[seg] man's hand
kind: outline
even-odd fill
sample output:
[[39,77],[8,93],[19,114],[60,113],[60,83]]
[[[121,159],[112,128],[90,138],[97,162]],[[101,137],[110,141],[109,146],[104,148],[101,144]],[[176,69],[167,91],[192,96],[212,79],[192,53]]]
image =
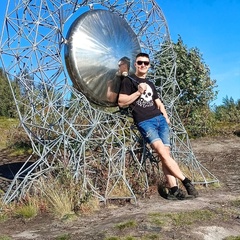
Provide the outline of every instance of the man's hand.
[[147,84],[145,83],[140,83],[138,86],[138,90],[142,95],[147,89]]

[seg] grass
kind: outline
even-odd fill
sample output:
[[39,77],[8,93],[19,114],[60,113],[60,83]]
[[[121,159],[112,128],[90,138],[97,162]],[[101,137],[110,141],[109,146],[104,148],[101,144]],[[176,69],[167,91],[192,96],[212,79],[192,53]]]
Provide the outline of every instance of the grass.
[[8,218],[8,216],[4,213],[1,212],[0,215],[0,223],[6,221]]
[[212,219],[216,217],[216,214],[213,212],[209,210],[202,209],[200,210],[196,210],[187,212],[173,213],[166,213],[168,214],[162,213],[158,213],[150,214],[150,216],[151,222],[155,224],[160,226],[173,225],[179,227],[192,224],[200,221],[203,222]]
[[103,240],[119,240],[121,238],[117,237],[113,236],[114,237],[108,237]]
[[38,212],[38,208],[35,206],[30,204],[28,205],[21,206],[17,209],[16,210],[16,216],[21,217],[25,219],[29,219],[34,217],[37,216]]
[[7,236],[0,236],[0,240],[11,240],[11,238]]
[[223,239],[225,240],[240,240],[240,236],[230,236],[225,238]]
[[57,237],[56,236],[56,240],[70,240],[71,239],[71,235],[69,234],[64,234],[62,235],[61,235]]
[[136,227],[137,224],[136,221],[132,220],[127,221],[122,223],[116,224],[118,225],[114,226],[120,230],[125,230],[123,229],[129,228]]
[[128,236],[119,237],[117,236],[113,236],[109,237],[103,239],[105,240],[161,240],[162,238],[160,234],[159,235],[157,234],[147,234],[140,237]]
[[170,214],[165,215],[170,218],[175,226],[179,226],[190,225],[196,222],[210,220],[208,219],[213,219],[215,216],[216,215],[212,212],[208,210],[197,210],[189,212],[185,212]]
[[2,117],[0,117],[0,150],[7,149],[9,150],[9,155],[12,156],[19,156],[25,154],[31,154],[32,152],[30,141],[27,135],[23,129],[19,125],[19,120],[17,119]]
[[95,197],[93,197],[91,193],[83,190],[81,182],[76,182],[71,173],[66,167],[62,168],[60,167],[58,171],[57,176],[49,174],[48,177],[42,180],[38,188],[41,189],[41,194],[46,201],[49,210],[56,216],[63,220],[70,220],[75,218],[78,214],[82,214],[86,215],[91,213],[99,209],[99,200]]
[[[161,226],[162,229],[167,229],[172,228],[176,229],[181,228],[187,226],[194,225],[198,226],[201,221],[201,225],[202,224],[215,220],[224,221],[227,215],[228,220],[231,215],[231,211],[225,212],[223,213],[220,208],[213,210],[203,209],[190,211],[186,212],[160,213],[151,213],[144,223],[150,226]],[[119,236],[113,236],[104,238],[104,240],[136,240],[134,239],[143,240],[160,240],[162,234],[159,230],[158,233],[153,233],[147,232],[143,233],[141,237],[135,237],[130,235],[133,233],[134,235],[134,229],[138,228],[142,224],[132,220],[130,220],[125,222],[115,225],[115,227],[122,231],[123,235]],[[240,236],[231,236],[223,240],[240,240]],[[232,203],[238,206],[239,202],[235,201]],[[129,234],[129,229],[132,228],[130,232],[132,232],[129,236],[125,234]],[[128,229],[128,231],[125,230]]]
[[14,132],[17,127],[19,123],[20,122],[16,119],[8,118],[4,117],[0,117],[0,131],[1,135],[0,140],[0,150],[6,148],[8,146],[9,136],[10,136],[12,132]]
[[33,218],[37,216],[39,212],[40,200],[35,196],[25,196],[21,201],[17,202],[13,202],[11,208],[12,206],[12,212],[13,212],[15,216],[20,217],[24,219],[29,219]]
[[56,184],[52,184],[47,186],[45,185],[43,190],[48,203],[49,203],[49,208],[54,214],[55,215],[61,218],[67,219],[74,215],[73,208],[73,200],[70,192],[66,189],[64,189],[60,186]]
[[142,238],[141,239],[130,236],[123,237],[119,237],[113,236],[114,237],[110,237],[103,239],[106,240],[138,240],[136,239],[141,240]]
[[109,198],[114,197],[131,197],[132,194],[131,193],[129,189],[125,183],[124,181],[118,181],[114,186],[114,183],[110,184],[112,183],[109,184],[108,189],[111,189],[109,196]]
[[236,200],[231,201],[231,204],[232,206],[240,208],[240,199],[236,199]]

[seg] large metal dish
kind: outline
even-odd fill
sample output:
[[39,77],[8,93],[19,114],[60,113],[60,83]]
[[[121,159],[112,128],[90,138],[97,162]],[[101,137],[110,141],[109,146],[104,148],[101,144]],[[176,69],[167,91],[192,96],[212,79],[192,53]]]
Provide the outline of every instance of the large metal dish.
[[[126,56],[131,59],[131,66],[130,71],[134,71],[134,62],[136,54],[140,52],[140,46],[136,35],[125,19],[116,14],[106,10],[99,9],[97,10],[91,10],[83,14],[76,19],[71,26],[67,34],[67,42],[65,46],[65,57],[66,67],[74,87],[80,91],[91,101],[102,106],[117,106],[117,96],[120,84],[119,83],[120,79],[116,74],[118,67],[118,60],[124,56]],[[109,98],[109,91],[112,91],[116,96]]]

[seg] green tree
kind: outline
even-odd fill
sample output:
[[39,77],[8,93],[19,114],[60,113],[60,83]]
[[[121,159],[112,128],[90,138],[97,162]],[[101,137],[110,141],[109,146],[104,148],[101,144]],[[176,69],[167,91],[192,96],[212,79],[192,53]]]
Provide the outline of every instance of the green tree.
[[219,121],[224,122],[240,123],[240,100],[237,100],[236,103],[232,97],[225,96],[227,97],[223,98],[223,104],[219,106],[216,106],[214,110],[216,119]]
[[1,85],[0,92],[0,100],[1,98],[0,105],[0,116],[11,117],[16,117],[16,108],[14,100],[8,80],[6,73],[4,72],[2,68],[0,68],[0,87]]
[[[210,69],[204,61],[201,53],[198,48],[194,48],[188,49],[179,35],[177,43],[171,43],[176,56],[176,79],[180,89],[176,94],[179,94],[179,99],[176,104],[176,108],[181,119],[186,128],[191,131],[195,135],[199,135],[201,132],[205,134],[208,132],[213,123],[214,116],[211,113],[209,105],[216,97],[217,93],[214,89],[216,86],[216,80],[212,80],[210,77]],[[157,68],[158,74],[164,78],[167,78],[169,73],[172,71],[171,64],[168,64],[169,58],[169,51],[166,51],[165,45],[163,43],[163,48],[155,57],[155,62],[159,67]],[[202,127],[205,131],[200,131]],[[207,120],[209,120],[209,125],[207,121]]]
[[178,83],[181,90],[179,101],[179,103],[177,106],[178,112],[181,118],[185,124],[189,124],[196,110],[203,109],[208,109],[210,102],[214,100],[218,92],[213,90],[216,86],[216,80],[212,80],[210,77],[210,70],[204,61],[201,53],[198,48],[192,48],[188,50],[186,44],[185,46],[180,36],[177,43],[174,46],[174,50],[177,55],[176,63],[177,61],[177,67],[176,78]]

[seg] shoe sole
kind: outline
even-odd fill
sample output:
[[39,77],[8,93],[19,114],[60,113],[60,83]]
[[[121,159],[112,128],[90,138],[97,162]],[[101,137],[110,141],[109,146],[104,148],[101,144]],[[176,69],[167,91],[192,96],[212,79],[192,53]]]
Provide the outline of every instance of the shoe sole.
[[177,198],[173,196],[174,197],[169,196],[165,199],[170,200],[176,201],[178,200],[179,201],[190,200],[195,199],[195,197],[191,195],[187,195],[183,198]]

